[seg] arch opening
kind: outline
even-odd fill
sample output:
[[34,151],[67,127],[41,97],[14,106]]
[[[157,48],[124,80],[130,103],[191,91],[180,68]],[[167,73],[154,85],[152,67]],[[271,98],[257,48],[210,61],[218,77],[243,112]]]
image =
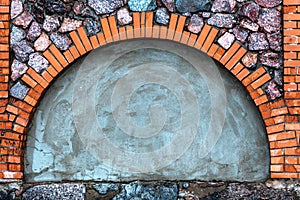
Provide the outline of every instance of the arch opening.
[[84,180],[128,181],[137,179],[150,180],[215,180],[256,181],[265,180],[269,174],[269,154],[268,143],[263,124],[257,109],[243,87],[226,69],[215,64],[211,58],[196,50],[170,41],[147,40],[143,39],[117,43],[95,50],[90,54],[74,63],[52,86],[46,94],[36,112],[33,123],[28,135],[25,158],[25,179],[29,182],[41,181]]

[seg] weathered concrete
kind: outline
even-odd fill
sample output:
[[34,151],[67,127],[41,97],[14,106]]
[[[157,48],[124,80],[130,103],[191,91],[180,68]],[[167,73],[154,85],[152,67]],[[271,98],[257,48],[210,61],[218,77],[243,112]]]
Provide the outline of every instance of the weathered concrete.
[[[139,179],[148,180],[218,180],[261,181],[268,177],[269,160],[268,145],[262,121],[256,107],[247,95],[244,88],[226,71],[215,64],[208,56],[187,47],[166,41],[145,40],[124,42],[94,51],[85,58],[78,61],[58,79],[46,94],[36,112],[28,137],[25,159],[26,164],[25,175],[26,181],[94,180],[127,181]],[[192,114],[199,113],[188,119],[193,123],[196,118],[197,132],[194,138],[190,131],[183,132],[184,138],[177,137],[177,133],[185,119],[184,106],[189,107],[183,100],[193,101],[193,94],[187,98],[183,98],[179,95],[186,94],[191,90],[195,92],[197,107],[192,107]],[[119,121],[118,116],[124,114],[116,111],[122,108],[123,96],[117,95],[126,91],[132,89],[127,107],[129,119],[125,118]],[[146,158],[142,156],[162,149],[175,142],[174,155],[167,152],[161,157]],[[82,130],[86,130],[87,134],[93,133],[94,129],[103,132],[103,140],[107,140],[112,147],[106,145],[100,141],[98,136],[91,134],[90,146],[82,135]],[[82,96],[92,99],[94,103],[94,111],[81,117],[85,124],[78,124],[78,114],[85,114],[85,109],[89,112],[89,102],[77,102]],[[142,166],[149,165],[149,169],[155,169],[146,173],[128,169],[126,162],[133,163],[133,159]],[[134,80],[142,79],[141,83],[149,78],[157,78],[153,83],[148,82],[139,86]],[[113,151],[116,146],[122,149],[124,154],[116,156]],[[98,70],[102,65],[107,65],[102,77]],[[219,81],[215,81],[218,77],[216,72],[218,68],[223,76]],[[114,107],[115,101],[117,96],[120,100],[120,107]],[[94,77],[82,77],[78,78],[77,74],[84,75],[92,74]],[[80,88],[76,88],[78,83],[82,84],[83,92],[79,94]],[[168,165],[159,165],[167,160],[173,161]],[[89,126],[95,120],[98,127]],[[226,110],[224,126],[222,120]],[[132,88],[124,83],[131,82]],[[132,169],[139,169],[139,166],[132,166]],[[132,128],[132,132],[126,132],[128,128]],[[155,73],[156,67],[161,73]],[[132,123],[134,127],[125,125]],[[141,129],[145,132],[135,132]],[[218,134],[219,126],[222,131]],[[96,80],[96,84],[89,85]],[[131,155],[138,155],[134,159]],[[88,85],[90,89],[84,89]],[[149,136],[143,134],[149,132]],[[187,84],[187,88],[182,87]],[[182,88],[178,87],[181,83]],[[185,109],[190,112],[189,108]]]

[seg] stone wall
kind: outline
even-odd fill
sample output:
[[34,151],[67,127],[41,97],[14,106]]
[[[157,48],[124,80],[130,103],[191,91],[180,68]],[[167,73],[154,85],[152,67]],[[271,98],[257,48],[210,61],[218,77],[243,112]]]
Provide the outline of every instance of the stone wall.
[[[299,127],[298,72],[298,24],[299,18],[297,13],[300,2],[296,0],[269,0],[246,1],[242,0],[212,1],[170,1],[126,1],[90,1],[86,2],[64,1],[8,1],[2,0],[0,4],[1,20],[0,54],[1,64],[1,80],[0,102],[1,110],[0,177],[2,181],[16,181],[22,179],[24,166],[23,161],[27,129],[36,107],[41,97],[52,82],[64,69],[77,58],[98,47],[114,42],[136,38],[149,38],[166,39],[182,43],[200,50],[220,62],[241,81],[259,109],[263,118],[268,136],[271,159],[270,169],[272,178],[299,178]],[[283,11],[284,45],[281,44],[282,33],[281,28],[282,11]],[[284,63],[282,67],[282,46],[284,51]],[[219,2],[226,2],[222,6]]]

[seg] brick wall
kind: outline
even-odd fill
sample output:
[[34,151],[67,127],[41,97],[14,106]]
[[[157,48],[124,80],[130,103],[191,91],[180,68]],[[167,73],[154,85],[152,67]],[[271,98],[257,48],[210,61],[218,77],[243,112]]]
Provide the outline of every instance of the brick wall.
[[118,27],[115,16],[101,18],[100,22],[103,30],[96,35],[88,36],[84,27],[68,33],[73,43],[67,50],[61,51],[52,43],[42,54],[50,64],[46,69],[38,73],[30,67],[21,78],[22,82],[26,84],[29,89],[24,99],[20,100],[10,95],[9,90],[10,59],[9,50],[9,1],[0,1],[0,17],[1,23],[0,46],[1,72],[0,79],[1,83],[0,100],[1,122],[0,127],[1,131],[0,138],[0,181],[14,181],[22,179],[24,166],[23,161],[27,128],[41,97],[57,76],[76,59],[92,50],[113,42],[137,38],[152,38],[172,40],[196,48],[222,63],[244,86],[257,106],[265,123],[266,131],[268,135],[271,159],[270,168],[270,178],[300,178],[300,151],[299,147],[300,125],[298,112],[300,112],[300,94],[298,87],[300,80],[298,73],[300,50],[298,43],[300,16],[297,12],[300,7],[300,0],[283,0],[284,65],[284,97],[276,100],[269,100],[264,90],[264,85],[271,80],[270,74],[261,66],[252,71],[245,67],[241,60],[248,51],[240,42],[236,41],[228,49],[224,49],[216,41],[221,29],[205,24],[201,32],[197,34],[188,31],[184,28],[187,17],[172,13],[168,26],[158,25],[153,22],[153,12],[133,12],[133,24]]

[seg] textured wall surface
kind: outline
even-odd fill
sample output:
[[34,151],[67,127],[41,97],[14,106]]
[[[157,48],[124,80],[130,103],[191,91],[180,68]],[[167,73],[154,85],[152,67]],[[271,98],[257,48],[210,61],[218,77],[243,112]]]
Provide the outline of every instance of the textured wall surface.
[[[138,40],[118,43],[95,51],[78,61],[60,77],[46,94],[37,110],[33,121],[33,125],[28,133],[25,175],[27,181],[95,180],[126,181],[139,179],[150,180],[195,180],[224,180],[255,181],[267,179],[269,172],[269,159],[268,144],[263,125],[257,109],[243,88],[233,76],[218,66],[206,55],[191,48],[171,42],[154,40]],[[192,117],[181,114],[184,106],[194,106],[190,99],[186,105],[180,97],[181,93],[188,94],[190,88],[195,95],[197,103],[192,109]],[[130,116],[122,116],[120,121],[114,114],[120,107],[114,107],[114,91],[118,94],[118,100],[127,106]],[[87,143],[82,132],[90,132],[89,136],[103,151],[112,152],[107,156],[113,161],[107,162],[102,154],[89,146],[92,142]],[[170,144],[175,143],[174,147],[170,147],[173,153],[179,148],[180,154],[160,154],[151,159],[150,154]],[[119,152],[98,140],[97,134],[104,134],[112,144],[122,149],[122,155],[118,156]],[[184,136],[179,142],[176,136],[181,128],[185,126],[198,126],[195,134],[188,129],[184,129]],[[142,173],[137,173],[135,169],[140,169],[132,164],[130,169],[125,163],[132,163],[132,158],[139,165],[144,166],[142,170],[150,166],[149,171]],[[121,100],[125,97],[117,91],[119,86],[122,91],[129,90],[130,97],[128,105]],[[165,111],[165,118],[150,108],[154,105],[160,105]],[[96,118],[92,114],[86,115],[84,113],[91,101]],[[209,149],[205,152],[205,140],[213,141]],[[82,101],[81,95],[96,99],[88,102]],[[175,156],[168,164],[163,162],[168,156]],[[84,94],[78,94],[78,86],[83,87]],[[97,129],[101,129],[100,133],[94,128],[92,121],[96,121]],[[95,92],[88,93],[85,86],[92,90],[95,85]],[[126,83],[122,83],[122,76],[128,76]],[[181,79],[188,80],[187,85],[181,83]],[[151,82],[145,83],[146,78],[151,76]],[[83,121],[73,118],[79,115]],[[79,75],[84,75],[85,79],[81,79]],[[139,158],[139,156],[150,156],[146,158]],[[156,163],[165,163],[162,167]],[[141,70],[137,75],[134,70]],[[186,123],[184,117],[189,117]],[[178,74],[173,76],[175,70]],[[136,84],[142,80],[142,84]],[[220,125],[220,130],[216,129]],[[126,151],[136,153],[131,154]]]

